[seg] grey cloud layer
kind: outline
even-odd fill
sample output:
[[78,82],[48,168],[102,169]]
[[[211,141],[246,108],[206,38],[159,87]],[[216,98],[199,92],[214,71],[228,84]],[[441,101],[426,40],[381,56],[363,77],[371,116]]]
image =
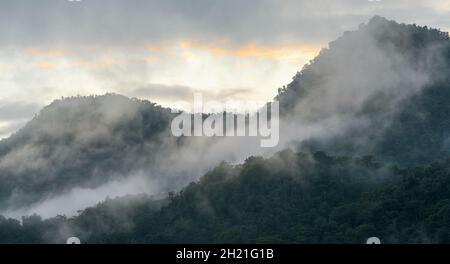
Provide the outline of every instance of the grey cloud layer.
[[147,98],[151,100],[156,100],[160,99],[165,100],[180,101],[184,100],[193,99],[195,93],[200,93],[209,99],[220,100],[225,100],[234,98],[235,96],[244,95],[248,94],[252,92],[250,89],[240,88],[231,89],[223,90],[216,92],[196,90],[188,86],[176,85],[168,86],[170,85],[156,84],[148,84],[132,91],[129,95],[134,96],[140,98]]
[[23,126],[26,121],[40,110],[41,105],[33,103],[25,102],[17,102],[0,100],[0,123],[5,123],[0,129],[0,138],[5,137],[16,131]]
[[375,14],[383,15],[400,21],[409,22],[426,23],[436,27],[450,28],[448,20],[448,10],[437,10],[448,0],[436,1],[413,1],[403,0],[374,2],[363,0],[276,1],[270,0],[240,1],[236,0],[222,1],[198,0],[175,1],[157,0],[135,0],[131,1],[119,0],[84,0],[80,2],[71,2],[63,0],[5,0],[0,3],[0,32],[2,36],[1,45],[57,45],[74,46],[81,45],[132,45],[177,40],[187,38],[203,41],[224,40],[237,44],[250,42],[255,43],[303,42],[322,43],[334,38],[343,30],[353,28],[355,24],[363,22]]
[[32,115],[37,113],[41,107],[40,105],[32,103],[26,102],[18,102],[4,101],[0,101],[0,121],[7,121],[19,119],[28,118]]

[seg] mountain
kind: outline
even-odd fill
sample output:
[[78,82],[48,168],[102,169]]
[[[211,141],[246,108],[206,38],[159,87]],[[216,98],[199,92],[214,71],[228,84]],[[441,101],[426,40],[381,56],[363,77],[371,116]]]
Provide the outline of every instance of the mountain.
[[358,30],[345,32],[343,36],[334,41],[296,75],[291,83],[281,89],[276,99],[280,102],[281,111],[291,122],[298,123],[299,128],[320,124],[322,130],[331,131],[327,134],[319,133],[301,142],[302,149],[323,150],[331,153],[351,155],[360,155],[371,154],[383,161],[408,165],[429,163],[437,159],[446,158],[450,155],[450,108],[448,102],[450,95],[450,43],[448,33],[414,25],[399,24],[381,17],[375,17],[367,24],[361,25]]
[[31,121],[23,128],[9,138],[0,142],[0,208],[16,207],[26,205],[52,195],[63,193],[75,187],[81,188],[85,187],[94,188],[113,179],[118,179],[132,173],[133,169],[147,166],[158,159],[156,153],[164,153],[163,149],[168,149],[167,145],[174,143],[168,141],[172,116],[170,109],[166,109],[149,102],[113,94],[102,96],[74,97],[55,101],[44,109]]

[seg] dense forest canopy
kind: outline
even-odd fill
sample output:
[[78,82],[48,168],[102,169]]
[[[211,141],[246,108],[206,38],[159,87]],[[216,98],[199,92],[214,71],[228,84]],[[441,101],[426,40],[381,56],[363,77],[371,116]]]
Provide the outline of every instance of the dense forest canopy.
[[322,152],[312,154],[283,151],[271,158],[251,157],[242,165],[231,165],[224,163],[205,175],[199,182],[192,183],[177,194],[171,194],[165,199],[159,200],[144,195],[108,200],[83,211],[79,216],[68,218],[61,216],[45,220],[37,216],[23,217],[22,226],[18,220],[0,218],[0,243],[62,243],[70,236],[78,236],[85,243],[364,243],[368,237],[379,236],[386,243],[449,243],[450,234],[450,161],[435,163],[429,166],[403,169],[385,166],[370,156],[359,158],[329,156]]

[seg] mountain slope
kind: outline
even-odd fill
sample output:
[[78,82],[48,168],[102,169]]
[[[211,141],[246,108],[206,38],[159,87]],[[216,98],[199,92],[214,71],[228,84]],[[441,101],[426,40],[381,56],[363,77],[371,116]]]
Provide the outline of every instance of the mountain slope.
[[325,49],[315,59],[296,75],[291,83],[279,91],[277,98],[284,114],[290,122],[297,123],[299,128],[318,125],[330,132],[325,135],[318,133],[300,143],[306,149],[321,150],[344,154],[373,154],[387,162],[407,164],[425,163],[450,156],[449,140],[450,136],[450,109],[447,104],[450,97],[450,41],[448,33],[414,25],[404,25],[375,16],[368,24],[360,26],[358,30],[344,33],[342,37],[330,43],[329,49]]
[[356,158],[328,156],[324,153],[307,154],[284,151],[269,159],[251,157],[244,164],[236,166],[223,164],[207,174],[197,183],[192,183],[176,195],[172,194],[165,200],[157,200],[147,197],[126,198],[107,201],[85,211],[73,218],[58,217],[42,221],[38,216],[24,218],[22,227],[14,220],[0,219],[0,242],[39,243],[63,243],[69,236],[79,236],[84,243],[355,243],[362,244],[370,236],[380,237],[384,243],[448,243],[450,239],[450,162],[436,163],[429,166],[402,170],[385,167],[370,157]]
[[172,115],[169,109],[165,109],[147,101],[133,100],[123,96],[111,94],[103,96],[69,98],[56,101],[45,108],[31,121],[23,128],[8,139],[0,141],[0,208],[24,205],[49,196],[59,194],[76,187],[85,187],[94,188],[115,178],[119,178],[131,174],[132,170],[152,163],[158,157],[154,154],[163,149],[165,144],[169,144],[170,122]]

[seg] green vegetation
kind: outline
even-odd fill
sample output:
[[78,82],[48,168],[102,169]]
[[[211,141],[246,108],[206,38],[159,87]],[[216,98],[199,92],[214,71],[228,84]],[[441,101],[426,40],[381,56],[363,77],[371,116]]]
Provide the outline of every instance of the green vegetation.
[[450,161],[417,168],[401,169],[393,167],[387,168],[378,163],[371,157],[358,158],[332,157],[322,153],[309,154],[284,151],[269,159],[251,157],[243,165],[233,166],[224,163],[207,174],[197,183],[192,183],[177,194],[171,194],[167,200],[157,200],[144,196],[109,200],[86,210],[75,218],[58,217],[42,221],[38,216],[24,218],[22,227],[17,220],[0,219],[0,242],[37,243],[63,243],[68,236],[79,236],[84,243],[363,243],[369,236],[378,236],[386,243],[448,243],[450,238]]
[[[75,187],[95,187],[128,174],[142,163],[149,165],[157,159],[156,153],[162,154],[170,143],[175,140],[170,135],[170,121],[172,117],[171,111],[148,101],[128,98],[124,96],[112,94],[101,96],[95,96],[66,98],[55,101],[44,109],[31,121],[23,128],[11,137],[0,142],[0,173],[1,177],[0,192],[0,209],[25,205],[44,198],[51,194],[63,193]],[[147,157],[141,161],[139,157]],[[12,194],[16,199],[11,198]]]
[[319,55],[296,74],[290,84],[280,89],[276,99],[279,100],[282,114],[304,123],[310,122],[319,123],[331,118],[346,120],[358,120],[344,132],[329,138],[313,137],[301,143],[302,149],[310,151],[321,151],[341,155],[373,155],[385,162],[411,166],[428,163],[450,157],[450,103],[450,39],[448,33],[426,27],[401,24],[379,17],[375,17],[366,25],[361,25],[359,30],[347,32],[341,37],[330,43],[328,49],[323,49]]

